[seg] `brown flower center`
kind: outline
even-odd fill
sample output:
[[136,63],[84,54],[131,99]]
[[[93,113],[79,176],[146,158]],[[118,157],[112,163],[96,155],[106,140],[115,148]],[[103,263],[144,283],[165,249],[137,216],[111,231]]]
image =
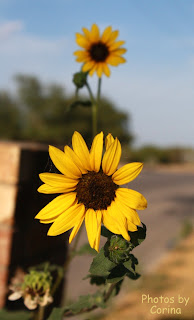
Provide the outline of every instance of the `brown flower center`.
[[113,181],[111,177],[106,175],[103,171],[96,172],[92,171],[86,174],[82,175],[82,177],[77,185],[76,189],[77,195],[78,203],[83,203],[87,209],[91,208],[95,210],[106,209],[111,203],[114,200],[115,196],[115,191],[118,187]]
[[109,53],[108,47],[103,43],[101,42],[97,42],[99,43],[94,43],[91,47],[89,51],[89,52],[91,59],[95,61],[96,62],[105,62],[106,58],[108,57]]

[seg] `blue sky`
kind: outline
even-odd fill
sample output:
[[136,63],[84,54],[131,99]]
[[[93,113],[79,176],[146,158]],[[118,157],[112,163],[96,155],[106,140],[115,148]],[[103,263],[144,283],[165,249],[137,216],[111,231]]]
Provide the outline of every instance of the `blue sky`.
[[[35,0],[31,1],[21,0],[0,0],[0,89],[14,88],[13,75],[17,73],[34,74],[40,77],[44,82],[59,82],[71,93],[74,88],[71,82],[72,76],[80,67],[76,62],[72,53],[78,48],[75,42],[75,32],[80,32],[83,26],[90,28],[92,23],[97,23],[102,31],[108,25],[120,30],[120,40],[126,40],[127,55],[126,55],[127,63],[111,69],[112,73],[110,78],[103,77],[102,93],[107,96],[120,108],[130,113],[132,117],[132,128],[136,138],[135,144],[139,145],[151,143],[163,146],[176,145],[184,145],[194,147],[194,54],[194,0],[121,0],[81,0]],[[96,84],[96,76],[91,79],[94,89]]]

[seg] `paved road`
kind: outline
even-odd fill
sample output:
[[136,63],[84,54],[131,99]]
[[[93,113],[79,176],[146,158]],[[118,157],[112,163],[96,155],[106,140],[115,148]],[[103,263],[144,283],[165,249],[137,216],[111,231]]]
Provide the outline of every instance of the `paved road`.
[[[148,170],[144,169],[144,172],[134,181],[127,186],[142,193],[148,199],[148,208],[143,211],[139,211],[140,218],[146,225],[148,230],[146,240],[140,247],[136,248],[133,252],[138,259],[143,273],[152,269],[166,252],[173,244],[186,218],[194,222],[194,173],[178,173],[167,171]],[[81,294],[86,294],[94,291],[93,289],[86,280],[82,281],[82,279],[86,274],[89,268],[91,261],[90,257],[78,257],[73,261],[68,274],[68,282],[67,286],[68,298],[75,298]],[[80,241],[84,243],[88,240],[85,233]]]

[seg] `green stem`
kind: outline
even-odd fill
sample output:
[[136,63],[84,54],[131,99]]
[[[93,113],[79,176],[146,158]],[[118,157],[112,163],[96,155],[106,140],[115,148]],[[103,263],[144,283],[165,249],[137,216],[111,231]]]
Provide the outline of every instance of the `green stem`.
[[92,131],[93,139],[97,133],[97,102],[93,95],[92,91],[88,83],[86,83],[86,86],[88,90],[92,104]]
[[101,92],[101,88],[102,78],[99,78],[98,83],[97,99],[97,105],[99,106]]
[[39,306],[38,312],[36,313],[35,320],[43,320],[44,318],[45,307]]

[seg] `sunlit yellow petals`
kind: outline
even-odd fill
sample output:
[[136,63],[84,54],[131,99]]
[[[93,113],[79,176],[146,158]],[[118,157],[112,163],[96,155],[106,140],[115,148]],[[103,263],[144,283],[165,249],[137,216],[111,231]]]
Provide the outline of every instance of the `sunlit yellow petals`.
[[37,190],[39,193],[50,194],[64,193],[74,191],[75,189],[75,187],[65,188],[67,187],[57,187],[59,186],[53,187],[46,184],[44,184],[40,186]]
[[106,151],[114,141],[114,140],[113,136],[109,133],[106,137],[105,141],[105,145]]
[[40,220],[39,222],[44,224],[48,224],[53,223],[56,219],[58,216],[56,216],[56,218],[50,219]]
[[109,37],[108,41],[107,42],[108,45],[110,45],[115,41],[119,34],[119,32],[120,31],[116,30],[114,31],[113,31]]
[[108,210],[103,210],[103,223],[107,229],[116,234],[122,234],[122,235],[125,239],[129,241],[130,239],[130,238],[127,231],[127,223],[126,218],[121,214],[123,213],[118,212],[118,207],[114,205],[116,204],[113,201],[112,204],[106,209]]
[[124,44],[125,44],[125,41],[118,41],[114,43],[111,43],[110,47],[110,51],[112,51],[116,49],[117,49]]
[[112,178],[115,184],[116,183],[118,185],[122,185],[128,183],[133,180],[138,176],[141,171],[143,167],[143,163],[135,162],[134,163],[130,163],[125,165],[119,169],[113,174]]
[[54,219],[70,207],[76,202],[76,193],[72,192],[67,194],[61,195],[57,197],[49,203],[37,214],[35,218],[37,219],[44,220]]
[[87,62],[83,65],[82,70],[84,72],[86,72],[92,69],[94,66],[95,65],[93,61],[89,61]]
[[102,42],[107,43],[111,35],[112,31],[112,27],[110,26],[109,26],[106,28],[105,29],[103,33],[101,38]]
[[79,62],[86,62],[88,60],[89,56],[87,52],[88,51],[77,50],[79,51],[75,51],[74,54],[74,55],[78,56],[77,57],[76,61]]
[[49,154],[52,161],[58,170],[63,173],[67,177],[75,179],[80,177],[81,176],[81,172],[80,170],[69,157],[66,156],[64,152],[55,147],[51,146],[49,146]]
[[89,242],[91,247],[94,248],[96,238],[97,234],[98,225],[97,224],[97,218],[96,213],[93,209],[89,209],[86,211],[85,218],[85,222],[86,228],[88,239]]
[[131,221],[132,223],[136,225],[140,225],[141,223],[140,219],[135,209],[133,209],[129,207],[125,204],[122,202],[118,200],[118,197],[117,199],[116,197],[115,202],[118,202],[119,207],[121,211],[126,218],[126,219]]
[[76,131],[75,131],[72,138],[72,143],[73,149],[76,154],[79,158],[83,165],[83,167],[87,169],[87,170],[91,170],[90,161],[90,157],[88,148],[81,134]]
[[69,239],[69,243],[71,243],[74,238],[77,234],[83,222],[84,218],[84,215],[77,224],[76,224],[71,232]]
[[93,140],[92,147],[91,145],[90,157],[91,169],[94,171],[98,172],[100,169],[102,156],[103,146],[103,132],[102,132],[95,136],[95,138]]
[[114,50],[114,55],[121,55],[125,53],[126,53],[127,50],[125,48],[122,48]]
[[118,205],[118,202],[113,201],[111,205],[109,211],[110,209],[110,213],[117,221],[118,227],[121,235],[128,241],[130,240],[129,233],[128,235],[127,228],[127,220],[123,214],[122,213]]
[[109,68],[106,63],[103,63],[102,67],[103,69],[104,74],[108,77],[109,77],[111,73]]
[[81,170],[82,174],[86,174],[88,172],[87,169],[84,168],[83,164],[80,159],[77,155],[69,146],[65,146],[64,151],[67,156],[71,159],[72,159],[72,160],[76,165]]
[[102,221],[106,228],[111,231],[111,232],[116,234],[120,234],[119,228],[118,227],[117,220],[111,215],[110,214],[110,207],[108,207],[107,210],[102,210]]
[[94,42],[94,43],[99,41],[100,35],[99,29],[97,25],[95,24],[93,24],[91,29],[90,38],[91,41]]
[[118,197],[118,200],[122,202],[132,209],[142,210],[146,208],[147,206],[147,201],[143,195],[136,191],[130,189],[122,188],[118,188],[116,191],[116,197]]
[[85,36],[81,35],[83,34],[76,33],[76,41],[78,45],[82,47],[87,49],[88,48],[90,43]]
[[116,138],[112,144],[110,146],[105,152],[102,162],[102,168],[104,173],[110,176],[111,175],[115,172],[118,166],[120,160],[121,154],[121,146],[119,140]]
[[94,244],[94,249],[98,252],[99,252],[99,248],[100,240],[101,230],[102,216],[102,212],[99,210],[96,211],[97,221],[97,233],[96,238]]
[[87,39],[90,40],[90,32],[87,28],[83,27],[82,30],[84,33]]
[[97,68],[97,65],[94,65],[92,69],[89,71],[89,75],[92,76],[93,76],[93,75]]
[[99,78],[103,77],[102,76],[103,70],[103,64],[102,63],[98,63],[98,65],[96,71]]
[[129,220],[127,220],[127,224],[128,228],[129,231],[133,232],[137,231],[137,227],[134,223]]
[[126,61],[126,59],[120,56],[114,55],[112,55],[107,58],[107,63],[113,66],[116,66],[122,63],[125,63]]
[[50,186],[55,187],[63,188],[67,188],[67,189],[76,187],[78,181],[74,179],[68,178],[61,174],[49,173],[42,173],[38,175],[42,181]]
[[50,228],[47,234],[50,236],[54,236],[59,235],[67,231],[76,225],[78,221],[80,221],[83,217],[85,213],[85,208],[83,204],[74,204],[74,205],[70,207],[57,218]]

